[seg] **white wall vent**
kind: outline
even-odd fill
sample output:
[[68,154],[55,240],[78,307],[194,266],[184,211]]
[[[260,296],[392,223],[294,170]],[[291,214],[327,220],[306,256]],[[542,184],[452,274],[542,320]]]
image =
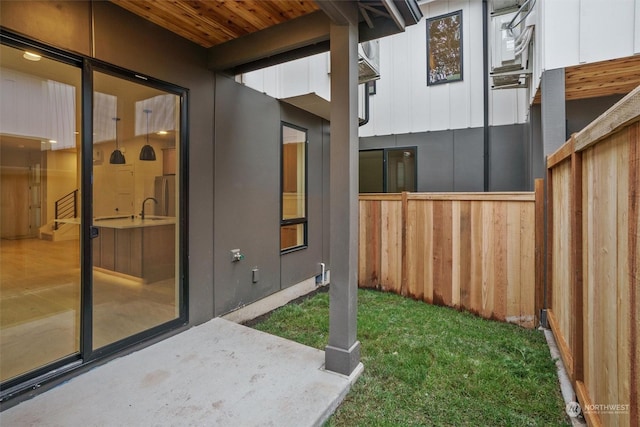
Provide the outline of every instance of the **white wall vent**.
[[373,40],[361,43],[358,46],[359,85],[367,82],[376,80],[380,78],[379,55],[379,40]]

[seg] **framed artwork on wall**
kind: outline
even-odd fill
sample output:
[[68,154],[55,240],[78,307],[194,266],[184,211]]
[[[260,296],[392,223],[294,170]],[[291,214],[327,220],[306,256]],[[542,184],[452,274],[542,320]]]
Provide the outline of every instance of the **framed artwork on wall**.
[[459,81],[463,81],[462,47],[462,10],[427,19],[426,33],[427,41],[427,85],[434,85]]

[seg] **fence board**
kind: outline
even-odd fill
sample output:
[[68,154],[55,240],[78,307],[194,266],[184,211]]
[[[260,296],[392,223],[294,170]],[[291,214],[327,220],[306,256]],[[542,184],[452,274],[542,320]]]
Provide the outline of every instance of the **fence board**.
[[494,277],[493,296],[493,317],[502,320],[506,320],[506,304],[508,288],[507,281],[507,253],[511,248],[508,247],[508,243],[506,206],[506,202],[496,202],[494,205],[494,225],[493,229],[494,247],[494,264],[493,269]]
[[483,203],[472,203],[471,208],[471,264],[470,305],[468,310],[482,316],[482,306],[483,260],[483,234],[484,228]]
[[561,335],[565,345],[559,347],[569,375],[574,380],[573,362],[574,356],[571,350],[574,338],[571,327],[571,321],[574,317],[571,301],[571,241],[572,237],[571,218],[571,163],[568,156],[563,162],[556,164],[551,173],[552,185],[548,195],[553,207],[553,215],[549,218],[551,234],[549,240],[551,247],[552,259],[548,261],[550,265],[550,274],[553,285],[550,291],[552,296],[549,306],[554,316],[555,324],[555,333]]
[[[451,213],[452,225],[451,229],[452,243],[452,252],[451,261],[452,265],[460,265],[460,201],[452,201],[451,206],[452,211]],[[451,284],[451,303],[447,305],[457,308],[460,308],[460,268],[454,268],[448,267],[452,270]]]
[[459,303],[461,307],[471,308],[472,277],[471,264],[472,255],[471,212],[471,202],[467,201],[461,201],[459,211],[459,246],[458,248],[459,252],[458,259],[459,271],[458,275],[459,281],[460,296]]
[[[536,228],[538,223],[536,219],[536,209],[531,209],[528,205],[520,204],[520,216],[521,220],[520,227],[520,264],[519,277],[514,279],[512,286],[519,288],[520,294],[520,308],[519,315],[520,319],[512,319],[511,322],[520,324],[522,326],[532,328],[536,326],[536,319],[539,312],[535,304],[538,288],[536,279],[537,271],[536,257],[537,247]],[[535,274],[531,274],[531,267],[535,270]],[[540,285],[540,293],[543,289]],[[539,243],[542,244],[542,238]]]
[[535,288],[531,291],[533,292],[532,301],[534,301],[534,322],[539,322],[539,315],[545,306],[544,298],[545,294],[544,285],[544,263],[545,213],[544,192],[545,188],[543,179],[535,179],[535,211],[533,214],[535,219],[534,232],[535,236],[534,241],[535,249],[534,253],[535,261]]
[[[410,296],[428,302],[468,310],[484,317],[514,322],[533,328],[535,289],[535,198],[533,193],[443,194],[405,193],[401,196],[385,197],[378,200],[371,194],[361,198],[360,261],[365,265],[359,267],[359,282],[362,287],[374,287]],[[380,244],[380,249],[370,250],[365,247],[374,244]],[[379,240],[370,238],[378,229],[380,234]],[[379,278],[365,276],[380,271]],[[523,283],[531,289],[522,290]],[[362,259],[369,256],[374,259]]]
[[521,258],[523,254],[521,252],[521,210],[519,204],[510,203],[507,207],[507,225],[506,234],[508,241],[507,245],[508,247],[506,262],[507,297],[506,306],[506,318],[511,320],[522,317],[521,303],[522,305],[521,294]]
[[401,257],[402,251],[402,238],[401,234],[402,226],[401,222],[402,216],[401,210],[402,206],[401,201],[393,201],[381,204],[381,252],[382,258],[380,272],[380,282],[385,290],[401,293],[402,263]]
[[424,202],[422,210],[424,217],[418,219],[424,221],[424,226],[417,238],[421,240],[424,248],[424,259],[423,266],[424,274],[423,278],[424,300],[429,303],[433,303],[434,287],[434,270],[433,266],[434,248],[429,239],[425,238],[420,239],[421,236],[428,236],[432,233],[433,227],[433,202]]
[[630,370],[630,425],[640,425],[640,353],[638,345],[640,338],[640,267],[638,261],[640,255],[640,123],[636,123],[630,127],[629,170],[629,247],[628,251],[629,273],[629,284],[630,324],[629,366]]
[[638,316],[640,312],[638,301],[640,198],[639,122],[640,118],[640,87],[566,143],[548,162],[548,237],[550,244],[548,255],[548,282],[552,295],[548,313],[552,328],[581,404],[586,410],[585,417],[589,425],[626,426],[639,426],[638,369]]

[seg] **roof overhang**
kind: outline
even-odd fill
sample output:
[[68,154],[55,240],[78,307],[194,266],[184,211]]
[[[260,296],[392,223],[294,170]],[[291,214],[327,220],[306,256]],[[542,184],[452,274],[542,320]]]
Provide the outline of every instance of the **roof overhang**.
[[330,122],[330,115],[331,105],[329,101],[313,92],[297,96],[279,99],[282,101],[289,104],[320,117]]
[[416,0],[371,0],[349,1],[327,0],[316,2],[321,10],[227,42],[210,48],[208,55],[208,66],[213,71],[235,74],[251,71],[319,53],[329,51],[329,31],[331,23],[343,25],[349,23],[349,16],[353,16],[348,9],[358,7],[359,43],[402,32],[408,26],[417,24],[422,16]]

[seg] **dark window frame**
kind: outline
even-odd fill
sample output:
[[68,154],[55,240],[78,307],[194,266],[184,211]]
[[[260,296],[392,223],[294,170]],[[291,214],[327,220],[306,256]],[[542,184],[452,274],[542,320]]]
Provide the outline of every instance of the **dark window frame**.
[[[281,255],[287,254],[293,252],[308,248],[308,150],[309,141],[308,136],[308,129],[285,121],[281,121],[280,132],[280,224],[279,228],[280,232],[279,246]],[[304,172],[304,217],[284,219],[284,144],[284,128],[287,127],[305,133]],[[282,249],[282,228],[286,226],[297,225],[303,224],[303,240],[302,244]]]
[[[188,108],[189,89],[104,62],[93,58],[59,49],[24,36],[3,29],[0,33],[0,44],[19,49],[27,49],[46,57],[78,68],[82,74],[81,86],[80,125],[82,130],[81,145],[78,152],[81,156],[81,205],[82,225],[80,235],[80,261],[81,273],[80,326],[81,330],[79,352],[67,356],[3,382],[0,401],[4,402],[29,392],[33,389],[68,376],[75,372],[80,372],[90,366],[140,343],[149,342],[154,338],[186,325],[189,319],[188,264],[188,190],[189,186],[188,135],[189,123]],[[147,85],[180,96],[180,156],[181,162],[179,166],[180,180],[180,220],[179,247],[181,252],[179,258],[179,315],[176,319],[140,332],[98,349],[92,349],[93,318],[92,243],[91,237],[93,221],[92,213],[93,186],[92,182],[93,168],[93,77],[94,70],[141,84]]]
[[[426,26],[426,35],[427,53],[426,66],[427,72],[426,74],[427,86],[464,81],[463,62],[463,14],[461,9],[453,12],[433,17],[427,19]],[[445,74],[433,80],[432,71],[437,75],[437,68],[432,70],[431,61],[432,56],[436,51],[433,47],[434,42],[439,42],[431,35],[431,25],[438,21],[450,20],[455,17],[458,19],[458,23],[459,39],[457,57],[455,61],[459,70],[459,74],[457,78],[450,78],[453,74],[449,75]]]
[[416,190],[417,192],[418,182],[418,163],[417,159],[418,151],[418,146],[406,146],[405,147],[375,148],[359,150],[359,152],[371,152],[378,151],[383,153],[382,158],[383,162],[382,165],[383,193],[388,193],[388,164],[389,152],[398,151],[407,151],[411,150],[413,153],[415,158],[414,179]]

